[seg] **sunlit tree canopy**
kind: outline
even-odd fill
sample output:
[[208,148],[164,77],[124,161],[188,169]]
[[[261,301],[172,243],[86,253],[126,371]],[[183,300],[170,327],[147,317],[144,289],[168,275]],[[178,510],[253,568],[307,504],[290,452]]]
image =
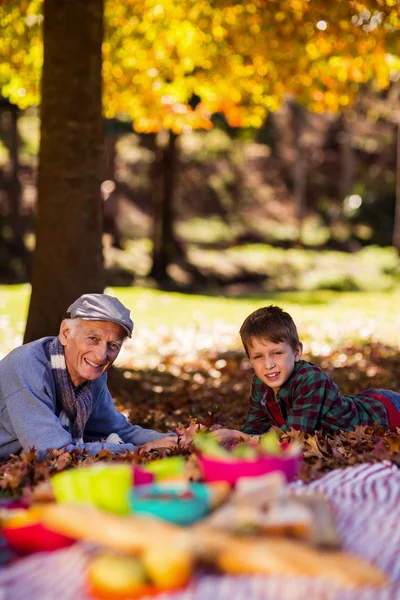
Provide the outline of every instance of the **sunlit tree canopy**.
[[[211,3],[204,0],[105,0],[105,38],[103,48],[104,115],[111,118],[122,113],[132,118],[137,131],[157,131],[165,127],[178,133],[191,128],[211,128],[211,115],[217,112],[224,113],[230,125],[260,127],[269,111],[277,110],[288,93],[316,112],[341,110],[351,103],[363,83],[373,79],[377,87],[384,88],[399,78],[399,50],[395,45],[400,20],[397,0],[329,1],[323,0],[245,0],[234,3],[230,0],[216,0]],[[2,94],[23,108],[40,102],[40,75],[43,56],[41,38],[43,0],[18,1],[6,0],[0,8],[2,35],[0,42],[0,83]]]

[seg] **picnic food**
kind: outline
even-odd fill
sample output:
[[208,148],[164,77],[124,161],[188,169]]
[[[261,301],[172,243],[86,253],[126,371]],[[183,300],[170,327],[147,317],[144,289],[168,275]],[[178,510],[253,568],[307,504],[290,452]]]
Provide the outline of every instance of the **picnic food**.
[[181,531],[179,527],[167,522],[150,518],[146,516],[130,516],[124,517],[104,512],[95,508],[63,504],[54,504],[43,507],[42,521],[48,528],[76,539],[87,540],[107,548],[136,555],[152,544],[156,545],[165,542],[173,547],[174,539]]
[[242,478],[238,480],[236,487],[231,496],[231,501],[212,513],[207,519],[207,523],[239,533],[252,533],[289,536],[303,539],[314,545],[326,548],[336,548],[340,547],[340,542],[331,508],[326,499],[320,494],[295,495],[289,491],[285,484],[285,478],[281,472],[274,472],[258,477]]
[[211,525],[226,529],[234,533],[242,534],[262,534],[287,536],[305,539],[310,539],[313,525],[313,518],[312,511],[302,503],[298,502],[296,497],[283,497],[278,501],[272,501],[268,503],[262,502],[255,504],[250,503],[244,500],[234,499],[210,515],[206,522]]
[[199,453],[198,458],[203,477],[206,482],[221,481],[228,481],[233,487],[241,477],[257,477],[266,473],[277,471],[284,473],[287,481],[292,481],[298,474],[300,463],[300,446],[296,443],[286,444],[280,444],[275,432],[269,432],[262,436],[259,443],[253,440],[235,446],[229,450],[223,446],[210,434],[204,432],[200,432],[194,436],[194,444]]
[[291,574],[316,576],[328,579],[346,587],[356,587],[366,585],[384,585],[387,581],[386,576],[379,570],[362,559],[340,552],[325,552],[317,550],[299,542],[282,538],[274,538],[266,540],[236,540],[219,555],[219,565],[225,572],[247,574]]
[[[134,515],[126,517],[114,515],[89,507],[61,505],[47,505],[41,509],[41,519],[46,527],[77,539],[84,539],[114,551],[124,553],[139,561],[146,574],[147,581],[138,576],[142,571],[134,566],[135,572],[124,577],[125,567],[129,562],[115,568],[115,573],[123,573],[110,578],[113,586],[128,584],[141,590],[140,585],[147,586],[148,582],[157,590],[173,590],[185,585],[189,580],[197,562],[216,567],[226,573],[250,575],[254,574],[299,575],[324,578],[341,586],[354,587],[365,585],[382,585],[386,583],[386,577],[382,572],[362,559],[336,550],[325,551],[309,543],[322,543],[313,538],[314,522],[305,517],[315,510],[315,506],[311,509],[304,497],[298,498],[283,486],[284,478],[280,472],[266,477],[241,479],[231,497],[232,501],[220,508],[221,512],[236,504],[242,510],[261,509],[264,503],[272,507],[275,501],[275,508],[259,528],[258,535],[250,535],[245,529],[236,531],[232,525],[237,517],[228,515],[227,523],[215,523],[203,521],[194,526],[184,529],[163,521]],[[334,546],[338,542],[335,529],[329,530],[333,523],[329,521],[323,537],[325,545]],[[305,509],[294,528],[292,510]],[[294,533],[303,536],[307,543],[281,536]],[[279,510],[285,503],[289,502],[290,512],[279,514]],[[114,591],[108,595],[110,599],[116,597]],[[98,587],[100,579],[95,577]],[[131,591],[129,598],[137,592]]]
[[[189,546],[189,538],[183,533],[181,528],[165,522],[146,517],[122,517],[106,513],[93,508],[62,505],[54,505],[44,508],[43,519],[47,526],[59,532],[67,533],[73,537],[90,541],[107,548],[139,557],[149,580],[160,590],[168,590],[185,585],[192,573],[193,561]],[[123,566],[114,568],[125,573],[126,562]],[[131,577],[126,577],[120,578],[132,585]],[[99,576],[94,580],[99,583]]]
[[193,570],[193,558],[185,543],[181,546],[178,544],[172,547],[168,545],[158,545],[148,546],[144,551],[142,556],[143,564],[151,580],[159,590],[171,590],[186,585],[190,578]]
[[[56,531],[65,533],[77,539],[84,539],[97,544],[103,547],[139,558],[149,580],[158,590],[168,590],[185,585],[192,573],[193,565],[193,559],[189,547],[189,538],[183,533],[181,528],[161,520],[144,517],[122,517],[103,512],[93,508],[78,506],[54,505],[44,508],[43,519],[47,526]],[[134,576],[124,576],[130,562],[125,562],[116,567],[112,566],[116,574],[113,585],[117,587],[118,580],[133,586],[136,581],[139,585],[140,579],[134,580]],[[101,580],[95,568],[94,573],[95,587],[99,588]],[[136,576],[139,571],[134,566]],[[116,564],[113,558],[112,565]]]
[[147,574],[141,562],[136,558],[114,554],[106,553],[95,557],[88,567],[87,580],[89,591],[92,596],[106,600],[115,600],[121,598],[131,598],[135,595],[145,595],[149,587]]
[[185,586],[188,582],[192,573],[192,559],[182,550],[170,553],[168,548],[164,547],[150,548],[140,557],[134,557],[110,552],[98,554],[89,565],[87,573],[87,587],[90,595],[100,599],[109,600],[121,600],[145,596],[163,591],[172,590]]
[[203,524],[199,524],[193,530],[193,542],[201,551],[200,557],[204,561],[211,561],[217,564],[222,571],[232,574],[290,575],[317,576],[329,580],[345,587],[359,587],[365,585],[381,586],[387,583],[387,578],[383,572],[364,560],[346,553],[335,551],[322,551],[300,542],[279,537],[262,538],[256,537],[237,537]]
[[274,431],[269,431],[260,437],[258,442],[251,440],[247,442],[242,442],[233,446],[229,449],[219,443],[215,437],[206,432],[200,431],[194,437],[193,442],[196,449],[204,455],[211,458],[230,459],[234,460],[235,458],[244,460],[255,459],[262,456],[279,456],[283,457],[292,456],[298,454],[300,450],[300,446],[297,442],[285,443],[280,443],[278,434]]

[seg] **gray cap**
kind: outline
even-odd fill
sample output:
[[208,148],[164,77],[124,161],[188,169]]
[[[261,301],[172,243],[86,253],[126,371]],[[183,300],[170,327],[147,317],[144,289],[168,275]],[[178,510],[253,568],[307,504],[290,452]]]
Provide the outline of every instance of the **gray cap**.
[[73,303],[69,306],[64,318],[80,318],[85,320],[102,321],[107,321],[116,323],[122,326],[126,331],[128,336],[131,337],[134,325],[130,317],[130,312],[117,298],[104,294],[91,293],[82,295]]

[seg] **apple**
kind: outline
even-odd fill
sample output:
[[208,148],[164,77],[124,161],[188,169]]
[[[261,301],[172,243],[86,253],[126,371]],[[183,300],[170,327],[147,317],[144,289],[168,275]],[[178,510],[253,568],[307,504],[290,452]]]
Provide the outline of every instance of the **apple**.
[[87,579],[92,595],[97,598],[101,598],[105,600],[130,598],[142,591],[145,593],[148,582],[146,572],[139,559],[132,557],[109,553],[103,553],[95,557],[89,566],[88,570]]

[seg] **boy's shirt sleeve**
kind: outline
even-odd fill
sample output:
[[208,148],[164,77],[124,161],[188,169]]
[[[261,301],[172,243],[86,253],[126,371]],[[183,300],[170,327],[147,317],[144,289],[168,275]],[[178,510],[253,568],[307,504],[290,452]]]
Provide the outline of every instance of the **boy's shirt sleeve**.
[[264,433],[271,427],[272,423],[262,406],[261,401],[264,395],[266,386],[254,375],[250,386],[249,407],[246,421],[242,429],[243,432],[251,435]]
[[[297,429],[308,433],[312,433],[323,428],[323,416],[328,410],[332,416],[335,410],[335,403],[337,403],[339,398],[339,390],[335,383],[320,369],[315,365],[310,366],[302,373],[298,373],[294,379],[290,393],[289,406],[286,420],[281,429],[285,431],[291,428]],[[341,407],[337,406],[338,415]]]

